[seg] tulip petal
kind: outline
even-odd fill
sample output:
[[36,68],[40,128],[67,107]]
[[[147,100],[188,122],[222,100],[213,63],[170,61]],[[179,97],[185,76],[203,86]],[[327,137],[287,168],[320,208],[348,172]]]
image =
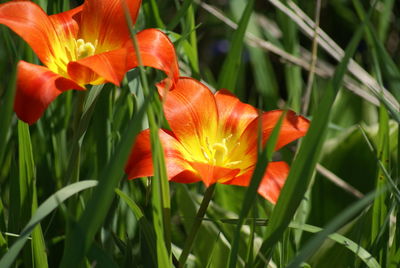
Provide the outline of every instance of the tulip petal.
[[45,67],[28,63],[24,61],[20,61],[18,65],[17,84],[17,88],[14,105],[14,109],[18,117],[23,121],[29,124],[35,123],[41,116],[50,103],[60,94],[64,91],[71,89],[85,90],[83,88],[71,80],[63,77],[51,71]]
[[221,130],[226,133],[235,133],[239,138],[246,128],[253,120],[259,116],[259,111],[251,105],[243,103],[234,95],[227,90],[221,90],[215,93],[215,97],[217,105],[219,118],[220,122]]
[[[277,162],[270,162],[268,165],[267,170],[259,186],[258,191],[259,194],[269,201],[274,204],[276,203],[279,196],[281,190],[285,182],[289,172],[289,167],[286,162],[281,161]],[[225,184],[243,186],[248,186],[254,170],[253,168],[244,174],[224,183]]]
[[97,40],[100,50],[105,51],[115,49],[119,47],[128,40],[130,37],[129,31],[124,13],[123,5],[123,1],[125,1],[126,5],[129,9],[130,14],[133,22],[135,22],[140,8],[141,1],[139,0],[86,0],[83,5],[83,9],[81,15],[79,38],[83,39],[87,42],[93,43]]
[[0,5],[0,24],[4,24],[10,28],[27,42],[42,62],[47,65],[55,54],[54,47],[60,47],[60,43],[56,34],[55,30],[51,21],[45,12],[36,4],[30,1],[12,1]]
[[181,77],[173,89],[164,96],[164,114],[174,134],[177,138],[190,154],[190,159],[197,163],[196,159],[204,159],[204,146],[208,144],[214,144],[217,140],[217,132],[218,120],[216,104],[212,92],[205,86],[195,79]]
[[[301,116],[296,115],[294,111],[288,110],[282,123],[277,142],[275,150],[278,150],[282,147],[291,142],[305,135],[308,129],[309,125],[309,120]],[[243,134],[240,140],[245,140],[253,146],[248,146],[247,150],[243,152],[234,152],[236,153],[240,153],[248,155],[257,155],[257,146],[256,146],[258,139],[257,135],[259,126],[259,119],[255,118],[249,125]],[[274,128],[283,112],[285,112],[281,110],[276,110],[272,111],[264,112],[261,118],[262,120],[262,135],[263,145],[267,141]],[[241,146],[240,149],[244,149]]]
[[[127,71],[138,66],[138,62],[132,45],[129,46],[98,54],[75,61],[68,64],[68,73],[72,79],[82,84],[99,84],[107,81],[119,86],[124,76]],[[158,30],[154,29],[144,30],[137,34],[137,37],[143,65],[159,69],[163,71],[172,79],[176,79],[179,73],[175,51],[173,45],[165,34]]]
[[208,164],[206,163],[195,162],[191,162],[192,167],[197,171],[205,185],[208,187],[213,184],[219,181],[230,180],[236,176],[240,171],[240,169],[234,169],[226,168]]
[[67,40],[71,38],[75,38],[77,36],[79,28],[78,21],[83,7],[82,5],[73,9],[60,13],[49,16],[49,18],[53,25],[57,35],[60,36],[64,36],[60,39],[62,40]]
[[[160,140],[164,151],[168,178],[173,181],[185,183],[190,183],[200,181],[200,179],[194,171],[190,164],[183,158],[181,150],[184,150],[176,138],[166,131],[160,129],[159,134]],[[152,159],[152,155],[150,139],[150,132],[148,128],[140,133],[137,136],[128,161],[125,167],[125,171],[128,175],[128,179],[132,179],[142,177],[152,176],[154,175]]]

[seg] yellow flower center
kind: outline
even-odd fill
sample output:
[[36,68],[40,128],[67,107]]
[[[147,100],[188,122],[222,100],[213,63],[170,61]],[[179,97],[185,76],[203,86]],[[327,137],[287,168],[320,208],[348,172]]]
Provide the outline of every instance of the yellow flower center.
[[[204,157],[207,163],[218,166],[225,167],[231,167],[235,165],[239,164],[243,161],[240,160],[236,161],[231,161],[229,158],[229,151],[230,153],[229,146],[227,144],[232,137],[232,133],[230,135],[224,138],[219,142],[216,142],[212,144],[211,145],[207,137],[206,140],[205,145],[201,146],[201,150]],[[239,146],[241,144],[236,142],[235,146]]]
[[93,45],[91,42],[86,42],[82,39],[78,39],[75,41],[76,45],[76,54],[78,59],[80,59],[94,55],[96,50],[97,42],[98,44],[97,40],[96,40]]

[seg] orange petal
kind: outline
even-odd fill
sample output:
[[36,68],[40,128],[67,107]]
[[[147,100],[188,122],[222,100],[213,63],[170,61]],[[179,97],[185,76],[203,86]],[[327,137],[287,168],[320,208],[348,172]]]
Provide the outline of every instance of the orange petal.
[[[189,183],[199,181],[200,179],[193,171],[189,163],[183,158],[180,150],[184,150],[176,138],[166,131],[160,129],[159,135],[161,143],[163,147],[166,161],[167,175],[170,180],[185,183]],[[136,140],[125,168],[125,171],[128,175],[129,179],[132,179],[142,177],[153,176],[154,174],[152,160],[152,155],[150,139],[150,131],[147,129],[138,134]]]
[[[179,76],[179,69],[178,65],[177,58],[174,46],[167,36],[159,30],[155,29],[145,29],[137,34],[136,36],[139,44],[139,48],[144,66],[147,66],[155,68],[165,72],[169,79],[172,79],[172,83],[178,80]],[[136,54],[133,50],[131,55],[129,57],[131,61],[129,67],[133,68],[138,66],[136,56],[131,56]],[[129,49],[133,49],[132,47]]]
[[107,52],[98,54],[78,60],[78,61],[68,63],[68,73],[71,78],[78,83],[83,84],[99,84],[103,83],[107,81],[119,86],[125,74],[130,68],[128,68],[128,63],[127,50],[125,47],[120,49],[114,50]]
[[[267,170],[259,186],[258,191],[259,194],[269,201],[274,204],[276,203],[279,196],[281,190],[284,184],[289,172],[289,166],[283,160],[278,162],[270,162],[268,165]],[[250,184],[250,180],[253,173],[254,169],[252,169],[244,174],[224,183],[225,184],[242,186],[246,186],[246,187]]]
[[56,32],[57,36],[59,36],[61,40],[72,38],[76,39],[74,38],[77,36],[79,28],[78,23],[81,11],[83,6],[82,5],[72,9],[64,12],[49,16],[49,18],[53,25]]
[[[308,129],[309,125],[309,120],[301,116],[296,115],[295,112],[288,110],[282,123],[278,139],[275,150],[279,150],[280,148],[293,141],[305,135]],[[262,116],[262,131],[263,145],[267,141],[274,128],[283,112],[282,110],[275,110],[273,111],[264,112]],[[257,117],[249,125],[243,134],[241,139],[246,140],[249,144],[253,144],[253,146],[249,146],[249,150],[245,153],[252,154],[256,154],[257,148],[256,144],[258,139],[257,136],[259,124]]]
[[55,98],[64,91],[71,89],[85,90],[73,81],[63,77],[51,71],[45,67],[28,63],[21,60],[18,64],[17,84],[17,88],[14,105],[14,109],[18,117],[23,121],[29,124],[35,123],[42,115],[44,111]]
[[[91,56],[68,64],[68,73],[72,79],[81,84],[99,84],[107,81],[119,86],[119,85],[127,71],[138,66],[138,62],[133,48],[130,43],[128,46]],[[165,72],[171,79],[176,80],[179,73],[175,51],[173,45],[165,34],[158,30],[154,29],[147,29],[137,34],[137,37],[143,65],[159,69]]]
[[83,39],[87,42],[93,43],[94,44],[97,39],[100,49],[109,50],[121,47],[130,37],[128,26],[125,18],[123,1],[125,1],[126,5],[129,9],[130,14],[133,22],[135,22],[138,14],[141,2],[140,0],[86,0],[83,5],[83,9],[81,14],[79,38]]
[[203,157],[203,153],[202,146],[207,143],[212,144],[216,142],[218,121],[217,110],[214,96],[208,88],[194,79],[181,77],[178,81],[175,87],[164,96],[164,113],[169,124],[174,134],[177,138],[188,150],[193,155]]
[[221,90],[215,93],[215,97],[217,105],[221,129],[223,131],[227,133],[233,133],[239,137],[243,133],[246,128],[253,120],[259,116],[259,113],[257,109],[250,105],[242,102],[235,96],[227,90]]
[[52,55],[55,55],[53,48],[61,46],[51,21],[45,12],[36,4],[30,1],[11,1],[0,5],[0,24],[6,25],[25,40],[43,63],[47,65],[51,59]]
[[240,171],[240,169],[233,169],[216,166],[205,163],[193,162],[191,162],[192,167],[196,170],[204,183],[207,187],[219,181],[222,181],[229,180],[235,177]]

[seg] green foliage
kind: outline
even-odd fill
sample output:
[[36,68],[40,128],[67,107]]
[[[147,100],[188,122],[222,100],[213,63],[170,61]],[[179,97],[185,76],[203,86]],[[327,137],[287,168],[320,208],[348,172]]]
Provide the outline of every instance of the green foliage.
[[[39,63],[32,50],[8,28],[0,26],[0,267],[267,267],[400,267],[400,135],[398,129],[400,122],[399,102],[400,98],[399,2],[391,0],[379,0],[373,5],[365,1],[334,1],[322,1],[315,76],[311,86],[310,107],[305,115],[312,122],[307,136],[273,153],[280,124],[276,126],[265,148],[261,148],[259,160],[249,188],[218,184],[207,189],[200,183],[186,185],[168,181],[163,150],[157,133],[160,128],[168,128],[161,108],[162,104],[154,86],[163,74],[150,68],[138,68],[129,72],[119,88],[110,84],[94,86],[85,91],[66,91],[52,103],[38,122],[30,126],[18,120],[13,112],[18,60]],[[176,47],[182,76],[190,76],[217,88],[224,87],[233,92],[243,101],[264,110],[279,108],[301,111],[304,104],[311,59],[316,1],[246,1],[242,0],[226,1],[166,1],[144,0],[135,29],[129,22],[132,34],[149,27],[156,27],[167,33]],[[128,181],[124,175],[124,167],[136,135],[147,126],[151,129],[151,139],[155,177]],[[284,160],[290,164],[291,170],[277,204],[272,205],[255,193],[269,161]],[[68,10],[83,1],[51,0],[34,1],[51,14]],[[319,164],[329,170],[324,173]]]

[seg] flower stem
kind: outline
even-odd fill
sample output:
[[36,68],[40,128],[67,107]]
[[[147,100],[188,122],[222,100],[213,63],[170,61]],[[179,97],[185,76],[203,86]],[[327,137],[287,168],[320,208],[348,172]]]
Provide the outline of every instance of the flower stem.
[[215,188],[216,183],[208,187],[205,193],[202,201],[199,208],[188,236],[186,240],[181,254],[179,260],[179,267],[184,267],[184,265],[189,255],[194,241],[196,237],[209,204],[212,198]]

